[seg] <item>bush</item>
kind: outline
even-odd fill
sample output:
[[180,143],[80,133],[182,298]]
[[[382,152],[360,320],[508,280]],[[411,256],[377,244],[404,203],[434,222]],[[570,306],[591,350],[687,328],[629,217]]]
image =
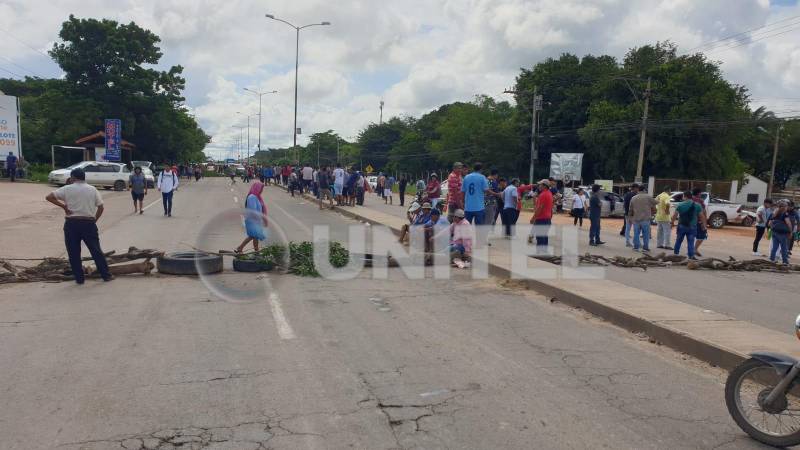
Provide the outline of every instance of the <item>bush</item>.
[[27,176],[29,180],[36,182],[41,182],[46,183],[48,180],[48,176],[51,169],[50,165],[41,163],[35,163],[29,165],[27,169]]

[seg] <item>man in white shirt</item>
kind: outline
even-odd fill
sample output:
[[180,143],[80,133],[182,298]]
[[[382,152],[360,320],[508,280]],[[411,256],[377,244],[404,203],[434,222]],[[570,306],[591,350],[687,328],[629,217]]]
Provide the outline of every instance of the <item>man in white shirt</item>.
[[46,200],[58,206],[64,210],[66,215],[64,228],[65,244],[71,269],[77,284],[83,284],[85,279],[81,257],[81,242],[85,243],[90,252],[98,271],[105,282],[114,279],[109,271],[107,262],[100,246],[96,222],[101,216],[104,210],[102,198],[96,188],[85,183],[85,173],[83,169],[78,168],[71,171],[73,183],[62,187],[52,192],[46,196]]
[[306,164],[302,169],[302,174],[303,192],[309,192],[313,178],[313,168]]
[[345,176],[346,174],[344,170],[342,169],[341,164],[337,164],[337,165],[333,172],[334,180],[334,188],[336,200],[338,205],[342,206],[342,195],[344,187]]
[[165,167],[159,175],[157,186],[158,190],[162,193],[162,201],[164,209],[164,215],[170,217],[171,217],[171,213],[173,200],[173,194],[179,184],[179,179],[167,164]]

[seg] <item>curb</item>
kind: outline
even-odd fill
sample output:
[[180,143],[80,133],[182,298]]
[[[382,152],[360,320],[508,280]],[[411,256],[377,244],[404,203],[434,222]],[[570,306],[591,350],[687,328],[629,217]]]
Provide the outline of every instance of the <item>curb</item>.
[[[525,286],[566,305],[584,310],[613,324],[633,333],[644,333],[653,340],[677,351],[685,353],[710,364],[730,370],[748,358],[748,354],[756,348],[750,346],[747,350],[737,349],[709,340],[685,330],[680,329],[679,325],[692,326],[698,322],[709,328],[717,328],[724,329],[729,326],[740,326],[742,330],[733,330],[738,335],[756,334],[755,342],[775,342],[774,336],[780,336],[784,334],[716,313],[715,318],[703,321],[693,320],[678,316],[661,320],[650,320],[584,295],[556,286],[544,280],[528,279]],[[347,217],[372,224],[386,226],[398,235],[399,229],[361,215],[352,210],[334,206],[333,210]],[[501,278],[511,278],[512,272],[507,268],[488,261],[489,275]],[[786,335],[787,339],[774,343],[787,345],[776,345],[767,350],[777,351],[775,347],[790,349],[787,353],[797,353],[793,336]],[[630,293],[642,292],[642,297],[653,295],[645,291],[622,285]],[[302,194],[305,199],[317,201],[312,195]],[[542,264],[554,265],[541,261]],[[693,308],[697,307],[680,303]]]

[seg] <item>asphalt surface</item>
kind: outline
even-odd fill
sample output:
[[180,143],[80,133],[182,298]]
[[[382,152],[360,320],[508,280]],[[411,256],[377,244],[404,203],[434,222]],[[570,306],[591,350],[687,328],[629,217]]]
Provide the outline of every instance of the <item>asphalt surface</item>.
[[[724,408],[723,373],[536,295],[493,280],[468,280],[462,271],[449,280],[409,280],[397,269],[391,269],[387,279],[374,279],[369,271],[348,282],[303,278],[282,274],[253,275],[228,272],[203,279],[157,275],[119,278],[111,283],[89,281],[82,287],[71,283],[0,286],[0,363],[4,369],[0,393],[0,449],[92,449],[427,448],[599,448],[632,449],[760,448],[735,427]],[[172,250],[233,248],[243,237],[236,215],[248,186],[229,187],[222,179],[208,179],[179,190],[172,219],[164,217],[157,202],[141,216],[132,216],[124,193],[109,194],[101,239],[105,250],[136,247]],[[307,240],[314,224],[336,225],[333,237],[344,236],[344,225],[355,223],[273,189],[266,192],[273,240]],[[0,224],[0,236],[19,235],[19,226],[29,223],[38,238],[27,242],[25,252],[51,255],[61,252],[58,210],[49,208]]]
[[[620,283],[757,324],[781,332],[794,334],[793,323],[800,311],[797,300],[800,275],[764,272],[690,271],[683,268],[652,268],[645,272],[638,269],[607,267],[606,278]],[[753,238],[741,227],[730,226],[726,229],[709,231],[710,237],[700,250],[704,257],[715,257],[726,260],[731,256],[742,261],[757,258],[751,255]],[[600,237],[606,244],[599,247],[588,247],[589,220],[585,219],[582,228],[578,228],[578,254],[592,253],[609,257],[619,256],[636,257],[641,256],[625,246],[625,240],[619,233],[622,224],[622,220],[604,219]],[[375,195],[368,195],[366,205],[377,210],[399,216],[405,215],[405,208],[387,205]],[[492,245],[508,251],[509,243],[501,238],[502,229],[498,218],[495,238],[491,239]],[[562,251],[561,233],[555,230],[550,244],[557,255]],[[572,218],[563,215],[555,218],[554,223],[573,229]],[[665,251],[656,248],[656,228],[652,227],[651,249],[653,254]],[[531,212],[523,212],[518,223],[526,226],[531,216]],[[761,242],[760,251],[767,254],[770,243],[765,239]],[[685,242],[681,253],[686,255]],[[671,243],[675,244],[674,229]]]

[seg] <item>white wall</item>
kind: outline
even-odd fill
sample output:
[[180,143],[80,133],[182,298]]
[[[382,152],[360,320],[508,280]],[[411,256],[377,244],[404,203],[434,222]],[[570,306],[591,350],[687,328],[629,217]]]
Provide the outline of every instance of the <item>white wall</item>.
[[[741,189],[736,197],[736,202],[749,207],[756,207],[761,204],[766,196],[767,192],[768,183],[750,175],[745,174]],[[748,202],[748,194],[758,194],[758,200],[755,202]]]

